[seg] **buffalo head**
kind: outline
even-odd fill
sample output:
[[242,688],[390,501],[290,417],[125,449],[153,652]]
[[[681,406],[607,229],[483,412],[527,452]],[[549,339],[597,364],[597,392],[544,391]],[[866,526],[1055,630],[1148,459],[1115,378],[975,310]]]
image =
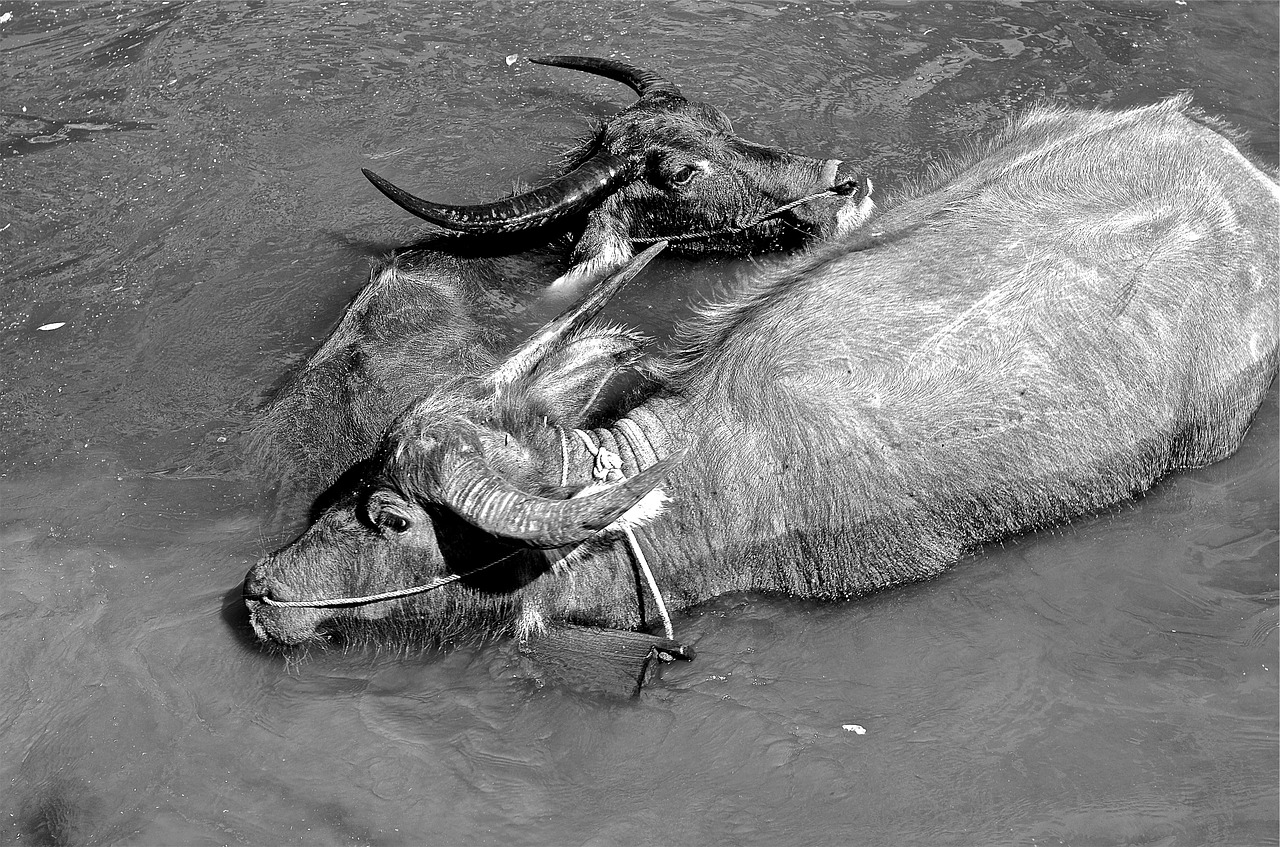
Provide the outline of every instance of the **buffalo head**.
[[[678,455],[620,483],[595,491],[564,482],[559,437],[584,423],[608,378],[639,357],[642,339],[627,331],[608,328],[582,330],[621,286],[637,274],[665,245],[660,243],[642,252],[579,303],[546,326],[482,380],[462,377],[409,406],[390,426],[373,455],[344,474],[318,502],[310,525],[295,542],[257,562],[245,579],[244,594],[254,630],[262,640],[283,644],[303,643],[381,618],[392,624],[410,615],[416,630],[446,636],[453,630],[510,630],[520,611],[520,592],[551,568],[556,557],[543,551],[578,546],[615,521],[653,491]],[[434,580],[456,580],[459,585],[411,599],[363,604],[330,601],[376,594]],[[506,420],[507,409],[517,409],[528,421]]]
[[870,215],[869,185],[835,159],[820,160],[745,141],[735,135],[727,117],[716,107],[684,97],[675,85],[657,75],[618,61],[572,56],[548,56],[529,61],[598,74],[627,84],[640,99],[613,117],[569,157],[570,171],[549,184],[495,203],[469,206],[443,205],[416,197],[366,169],[367,179],[402,208],[438,226],[458,233],[504,233],[528,230],[577,216],[572,268],[554,284],[564,284],[597,278],[624,263],[636,247],[668,239],[674,248],[687,252],[714,252],[739,255],[799,247],[811,240],[851,231]]

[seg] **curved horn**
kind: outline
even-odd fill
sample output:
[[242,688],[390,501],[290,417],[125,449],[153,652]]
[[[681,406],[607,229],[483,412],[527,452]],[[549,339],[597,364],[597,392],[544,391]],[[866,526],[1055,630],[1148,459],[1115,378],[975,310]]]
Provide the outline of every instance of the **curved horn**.
[[633,177],[633,163],[627,159],[601,151],[567,174],[539,188],[495,203],[463,206],[439,204],[421,199],[403,190],[369,170],[362,168],[362,172],[371,183],[396,204],[415,215],[444,228],[469,233],[506,233],[534,228],[595,205],[605,196],[614,192]]
[[659,75],[619,61],[589,57],[565,55],[553,55],[527,59],[532,63],[578,70],[602,76],[627,85],[643,98],[664,95],[684,97],[676,86]]
[[496,389],[505,387],[533,369],[558,342],[593,319],[622,287],[642,271],[656,255],[668,245],[665,240],[652,245],[634,257],[625,265],[593,289],[591,293],[550,321],[508,358],[489,378]]
[[579,543],[611,524],[659,484],[682,454],[666,458],[638,474],[590,495],[563,500],[540,497],[521,490],[488,466],[479,456],[454,449],[441,458],[440,502],[468,523],[494,536],[539,548],[554,548]]

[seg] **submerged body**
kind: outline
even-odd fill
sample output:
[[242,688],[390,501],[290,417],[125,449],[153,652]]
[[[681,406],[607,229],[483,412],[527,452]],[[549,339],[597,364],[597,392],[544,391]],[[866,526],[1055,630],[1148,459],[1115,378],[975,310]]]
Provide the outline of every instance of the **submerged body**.
[[365,287],[355,296],[318,350],[293,374],[255,421],[255,437],[271,471],[283,486],[315,493],[369,455],[387,426],[407,404],[462,374],[475,378],[492,369],[515,330],[512,318],[518,300],[536,297],[535,287],[525,280],[552,280],[563,265],[562,255],[551,248],[537,248],[487,258],[429,249],[408,250],[376,264]]
[[[533,634],[556,620],[625,628],[643,623],[625,535],[610,525],[630,506],[659,489],[666,506],[636,530],[669,605],[679,609],[731,590],[766,590],[820,598],[851,597],[935,575],[983,543],[1092,512],[1142,492],[1168,471],[1210,463],[1233,452],[1276,371],[1280,196],[1275,180],[1244,158],[1226,130],[1179,99],[1127,112],[1033,110],[852,236],[754,281],[685,326],[681,353],[649,364],[656,386],[586,438],[574,435],[576,403],[555,387],[562,373],[612,369],[582,346],[534,361],[508,389],[415,404],[392,425],[376,459],[295,543],[260,561],[245,579],[246,602],[260,637],[288,644],[377,618],[408,620],[443,637],[483,627]],[[499,562],[450,590],[409,600],[345,610],[281,608],[271,601],[367,593]],[[617,452],[626,482],[591,492],[592,442]]]
[[452,376],[478,374],[490,367],[515,330],[508,315],[546,286],[584,286],[622,265],[636,248],[673,236],[686,252],[738,255],[797,249],[855,228],[870,215],[869,182],[856,180],[840,160],[813,158],[741,140],[720,109],[682,96],[677,87],[658,76],[618,61],[555,55],[533,61],[599,74],[626,84],[640,95],[568,156],[567,173],[546,186],[489,205],[446,206],[419,199],[367,171],[369,178],[394,201],[445,230],[378,264],[329,337],[274,398],[256,424],[256,441],[271,460],[273,474],[310,491],[328,484],[369,453],[392,418],[414,400],[434,391]]

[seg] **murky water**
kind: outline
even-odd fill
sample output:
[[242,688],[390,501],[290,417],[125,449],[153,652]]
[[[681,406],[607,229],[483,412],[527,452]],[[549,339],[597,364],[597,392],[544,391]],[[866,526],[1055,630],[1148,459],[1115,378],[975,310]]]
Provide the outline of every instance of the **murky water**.
[[[619,4],[585,16],[577,3],[0,3],[0,422],[0,841],[21,844],[1277,844],[1277,411],[1274,387],[1240,453],[1222,464],[1171,478],[1134,504],[987,551],[936,581],[841,606],[732,595],[679,617],[679,631],[700,650],[697,662],[670,667],[633,700],[540,680],[507,644],[434,654],[318,654],[291,665],[254,648],[237,601],[242,574],[287,529],[273,514],[301,515],[305,503],[271,503],[272,481],[252,474],[244,452],[249,421],[289,367],[310,352],[366,277],[368,256],[411,239],[417,227],[362,180],[367,164],[437,198],[476,202],[545,176],[548,160],[631,96],[619,85],[504,58],[558,52],[622,57],[673,76],[689,94],[720,104],[749,139],[858,160],[888,190],[1018,107],[1045,97],[1072,104],[1128,106],[1190,88],[1199,104],[1249,130],[1263,159],[1277,162],[1277,9],[1272,3],[863,3]],[[617,315],[657,331],[732,268],[667,262],[665,283],[621,302]]]

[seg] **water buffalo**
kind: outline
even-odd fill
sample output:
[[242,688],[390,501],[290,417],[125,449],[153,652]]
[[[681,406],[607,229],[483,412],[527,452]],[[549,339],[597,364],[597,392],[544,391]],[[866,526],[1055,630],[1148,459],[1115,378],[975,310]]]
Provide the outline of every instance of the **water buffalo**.
[[632,254],[633,244],[667,240],[679,251],[739,254],[801,247],[811,240],[849,231],[865,216],[859,202],[867,187],[837,159],[819,160],[749,142],[734,135],[732,125],[721,109],[684,97],[675,85],[658,75],[618,61],[578,56],[552,56],[529,59],[534,63],[569,68],[604,76],[628,85],[640,96],[567,156],[568,172],[548,185],[494,203],[472,206],[450,206],[419,199],[366,169],[364,174],[376,187],[404,209],[448,231],[486,235],[524,231],[571,219],[572,267],[553,284],[562,285],[594,279],[623,264]]
[[330,336],[273,400],[255,426],[255,440],[277,477],[293,477],[293,488],[321,486],[366,455],[394,414],[453,374],[483,372],[514,327],[507,315],[547,282],[562,286],[589,282],[626,262],[634,245],[672,238],[686,251],[739,254],[795,248],[855,228],[873,209],[867,180],[856,180],[840,161],[814,159],[736,138],[725,114],[710,105],[685,98],[674,85],[653,73],[616,61],[574,56],[551,56],[530,61],[600,74],[629,85],[640,98],[612,118],[568,157],[569,172],[550,184],[496,203],[460,208],[417,199],[366,170],[375,185],[407,209],[449,230],[379,263]]
[[[243,585],[252,624],[260,638],[283,644],[315,641],[330,633],[378,632],[374,619],[448,638],[463,632],[509,632],[530,638],[561,621],[623,630],[655,622],[634,569],[645,559],[667,607],[683,608],[730,590],[772,591],[813,598],[848,598],[934,576],[983,543],[1096,511],[1143,491],[1168,471],[1211,463],[1235,451],[1277,370],[1280,187],[1241,153],[1229,128],[1193,109],[1186,96],[1126,112],[1033,109],[886,209],[857,234],[757,277],[686,325],[678,351],[650,362],[652,389],[613,408],[607,427],[578,429],[582,408],[616,367],[607,330],[572,323],[553,327],[497,367],[502,378],[420,400],[395,420],[368,466],[342,489],[295,542],[256,563]],[[326,599],[368,595],[422,583],[444,585],[431,593],[363,605],[315,608]]]

